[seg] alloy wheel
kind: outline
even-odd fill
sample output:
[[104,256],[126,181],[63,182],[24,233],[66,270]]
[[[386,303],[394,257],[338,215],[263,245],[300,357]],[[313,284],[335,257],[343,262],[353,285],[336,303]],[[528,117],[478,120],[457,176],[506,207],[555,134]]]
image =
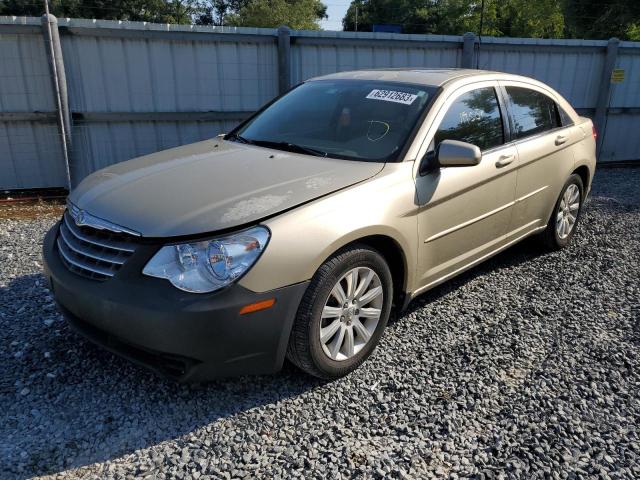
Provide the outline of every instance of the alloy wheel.
[[348,271],[334,286],[323,308],[321,317],[320,340],[324,353],[334,361],[344,361],[354,356],[369,342],[375,331],[381,316],[384,298],[383,289],[380,279],[374,271],[367,267],[357,267]]
[[556,219],[556,232],[559,238],[563,240],[569,236],[575,225],[580,205],[580,192],[578,186],[575,184],[570,184],[565,191],[559,206]]

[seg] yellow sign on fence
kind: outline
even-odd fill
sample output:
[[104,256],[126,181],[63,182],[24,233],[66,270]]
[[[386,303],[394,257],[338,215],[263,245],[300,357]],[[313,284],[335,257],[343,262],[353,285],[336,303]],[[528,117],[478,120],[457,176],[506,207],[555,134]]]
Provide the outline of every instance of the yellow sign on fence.
[[625,77],[625,70],[623,69],[614,69],[612,72],[611,79],[611,83],[621,83],[624,81]]

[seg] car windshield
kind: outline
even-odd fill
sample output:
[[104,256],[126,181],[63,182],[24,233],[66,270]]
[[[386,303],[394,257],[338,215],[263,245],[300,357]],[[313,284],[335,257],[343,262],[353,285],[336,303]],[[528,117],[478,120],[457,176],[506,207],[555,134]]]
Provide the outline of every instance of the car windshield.
[[390,82],[355,80],[320,80],[304,83],[279,99],[225,138],[230,140],[278,149],[334,158],[383,162],[395,160],[408,139],[423,111],[435,92],[436,87]]

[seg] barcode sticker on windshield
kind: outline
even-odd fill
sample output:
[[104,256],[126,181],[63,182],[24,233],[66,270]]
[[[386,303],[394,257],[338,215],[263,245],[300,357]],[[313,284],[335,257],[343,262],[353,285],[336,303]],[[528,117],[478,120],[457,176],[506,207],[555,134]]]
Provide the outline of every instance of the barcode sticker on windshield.
[[372,99],[392,102],[410,105],[414,102],[418,95],[398,91],[386,90],[374,89],[365,97],[368,99]]

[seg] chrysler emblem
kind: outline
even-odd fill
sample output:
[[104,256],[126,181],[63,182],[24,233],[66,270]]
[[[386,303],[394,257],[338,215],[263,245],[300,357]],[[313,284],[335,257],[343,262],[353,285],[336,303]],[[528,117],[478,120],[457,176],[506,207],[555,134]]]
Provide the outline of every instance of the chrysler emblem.
[[95,216],[81,209],[70,202],[68,202],[68,211],[77,226],[87,226],[99,230],[107,230],[116,233],[125,233],[136,236],[140,236],[140,233],[122,226],[116,224]]

